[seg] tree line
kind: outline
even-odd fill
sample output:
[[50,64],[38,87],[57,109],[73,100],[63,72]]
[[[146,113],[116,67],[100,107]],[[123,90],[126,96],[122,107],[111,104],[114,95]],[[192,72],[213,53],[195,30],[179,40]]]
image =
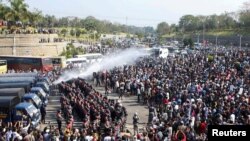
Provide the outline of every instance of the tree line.
[[180,18],[178,24],[173,24],[169,25],[168,23],[164,22],[159,23],[156,30],[159,35],[162,35],[174,33],[180,33],[189,32],[200,33],[204,30],[209,31],[217,31],[234,30],[232,31],[239,30],[245,30],[249,31],[250,23],[250,0],[249,2],[245,2],[239,11],[235,12],[226,12],[219,15],[214,14],[212,15],[205,16],[201,15],[196,16],[192,15],[185,15]]
[[[82,28],[84,29],[83,33],[91,31],[95,31],[99,33],[109,33],[124,32],[128,32],[133,34],[146,33],[153,33],[154,31],[153,27],[147,26],[149,27],[144,27],[128,26],[123,24],[115,23],[105,20],[99,20],[94,17],[90,16],[85,18],[71,17],[66,17],[58,18],[53,15],[47,15],[49,14],[44,15],[43,16],[42,11],[38,10],[39,9],[29,10],[29,9],[28,3],[27,5],[24,0],[7,0],[7,3],[0,1],[0,20],[3,20],[8,22],[11,26],[14,25],[14,26],[18,25],[24,27],[30,26],[38,28],[54,28],[58,27],[65,28],[69,27],[78,28]],[[76,30],[71,32],[78,32],[79,34],[79,30]]]
[[158,35],[162,35],[175,33],[179,34],[187,32],[200,33],[204,30],[208,31],[209,29],[210,31],[217,30],[215,31],[233,30],[237,29],[242,30],[249,29],[250,25],[250,2],[245,2],[239,11],[235,12],[226,12],[219,15],[213,14],[215,15],[204,16],[200,15],[196,16],[192,15],[185,15],[180,18],[178,24],[171,24],[171,25],[166,22],[160,22],[155,31],[153,27],[142,27],[130,26],[122,24],[117,23],[113,23],[109,21],[96,19],[95,17],[90,16],[85,18],[71,17],[66,17],[58,18],[53,15],[43,15],[42,11],[38,10],[39,9],[30,10],[28,4],[23,0],[7,0],[7,2],[3,2],[0,0],[0,20],[6,21],[12,25],[16,26],[18,25],[24,28],[28,26],[39,28],[62,28],[63,31],[59,31],[64,34],[68,30],[64,29],[70,27],[77,29],[70,31],[71,35],[75,34],[76,35],[83,34],[94,31],[98,33],[117,33],[121,32],[135,34],[142,36],[146,34],[151,34],[158,33]]

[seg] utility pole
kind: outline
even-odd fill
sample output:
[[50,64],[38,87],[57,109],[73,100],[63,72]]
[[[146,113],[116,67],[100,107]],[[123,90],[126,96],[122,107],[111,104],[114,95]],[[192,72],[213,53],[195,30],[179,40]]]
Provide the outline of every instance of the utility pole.
[[239,45],[241,51],[241,47],[242,35],[238,35],[240,36],[240,47]]
[[204,35],[205,31],[205,23],[204,25],[205,19],[203,22],[203,44],[205,47],[205,39]]
[[126,29],[128,34],[128,27],[127,23],[128,21],[128,17],[126,17]]
[[218,46],[217,43],[218,39],[218,35],[216,35],[216,59],[217,57],[217,50]]
[[218,35],[216,35],[216,49],[217,47]]
[[199,32],[197,35],[197,42],[199,45],[200,42],[200,38],[199,40],[200,34]]
[[94,45],[95,43],[95,30],[94,32]]
[[[218,44],[218,33],[216,36],[216,56],[217,58],[217,54]],[[218,32],[219,25],[219,21],[217,21],[217,30]]]

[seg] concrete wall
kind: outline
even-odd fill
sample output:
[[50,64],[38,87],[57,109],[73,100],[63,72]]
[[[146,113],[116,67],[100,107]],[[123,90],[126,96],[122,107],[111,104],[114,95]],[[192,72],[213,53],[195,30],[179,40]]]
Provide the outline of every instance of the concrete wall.
[[[61,54],[67,43],[65,42],[54,42],[54,39],[58,38],[58,34],[20,34],[12,35],[14,34],[11,34],[7,35],[0,35],[0,55],[18,55],[22,56],[23,55],[42,56],[57,56]],[[42,39],[45,42],[41,42]]]

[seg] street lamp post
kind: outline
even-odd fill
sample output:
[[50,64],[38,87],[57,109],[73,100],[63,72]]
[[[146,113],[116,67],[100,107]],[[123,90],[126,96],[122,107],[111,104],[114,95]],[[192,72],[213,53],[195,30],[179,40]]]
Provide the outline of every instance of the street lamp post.
[[216,48],[217,48],[218,36],[217,34],[216,37]]
[[216,58],[217,56],[217,50],[218,46],[217,43],[218,39],[218,35],[216,35]]
[[241,51],[241,43],[242,35],[239,35],[240,39],[240,47],[239,45]]
[[182,42],[184,39],[184,25],[183,23],[182,32]]
[[[67,19],[67,32],[68,38],[70,34],[69,25],[69,19]],[[66,37],[67,37],[67,36],[66,35]]]
[[95,40],[96,36],[95,38],[95,33],[96,31],[93,32],[94,36],[94,44],[95,42],[96,38]]
[[231,41],[231,53],[233,48],[233,43]]
[[200,41],[199,42],[200,38],[199,40],[200,35],[198,32],[197,37],[197,42],[199,45]]
[[205,46],[205,36],[204,38],[205,34],[204,36],[205,32],[205,19],[203,22],[203,46]]

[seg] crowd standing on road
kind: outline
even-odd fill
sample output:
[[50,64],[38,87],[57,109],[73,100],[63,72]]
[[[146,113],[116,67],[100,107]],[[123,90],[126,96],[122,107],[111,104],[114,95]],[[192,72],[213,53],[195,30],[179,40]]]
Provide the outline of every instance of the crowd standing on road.
[[[250,51],[228,50],[224,50],[218,55],[212,52],[202,51],[186,55],[181,55],[174,57],[170,57],[166,59],[162,58],[156,58],[146,57],[141,59],[134,65],[118,66],[111,71],[97,72],[94,76],[96,82],[105,85],[107,95],[110,90],[125,95],[129,96],[133,95],[138,97],[138,103],[147,104],[149,109],[148,125],[143,132],[136,134],[137,140],[165,141],[176,140],[188,141],[199,140],[207,140],[207,129],[208,125],[250,125],[250,68],[249,64],[250,58]],[[214,57],[209,56],[212,53]]]
[[[209,57],[208,52],[201,51],[183,56],[183,55],[167,58],[155,58],[147,57],[139,59],[135,65],[130,65],[118,66],[112,70],[93,73],[94,81],[97,86],[104,86],[106,96],[112,91],[118,93],[121,100],[125,96],[136,96],[139,104],[140,103],[148,106],[148,125],[141,131],[137,128],[141,120],[136,112],[133,118],[134,132],[134,140],[147,141],[198,141],[207,140],[207,129],[208,125],[250,125],[250,63],[250,51],[226,50],[220,55],[214,54],[213,58]],[[5,127],[0,120],[0,140],[15,141],[52,141],[68,140],[77,141],[95,141],[102,140],[106,141],[117,140],[122,140],[120,133],[124,130],[127,116],[126,108],[118,101],[112,101],[97,91],[89,84],[84,80],[79,78],[58,84],[60,91],[63,95],[60,102],[62,108],[54,115],[57,121],[58,127],[52,126],[45,127],[43,131],[31,128],[26,131],[22,131],[22,123],[9,124]],[[72,126],[77,117],[82,121],[82,129],[77,129]],[[53,72],[49,75],[51,79],[56,79],[60,74],[57,72]],[[66,122],[66,127],[61,126],[64,119]]]

